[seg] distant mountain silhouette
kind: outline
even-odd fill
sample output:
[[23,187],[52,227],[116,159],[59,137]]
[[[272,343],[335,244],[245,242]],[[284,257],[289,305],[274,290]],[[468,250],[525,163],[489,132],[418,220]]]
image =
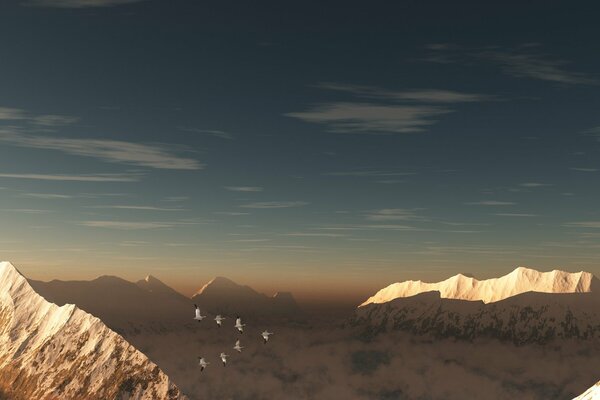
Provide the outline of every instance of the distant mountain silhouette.
[[256,291],[248,286],[238,284],[224,277],[216,277],[205,285],[192,297],[192,301],[200,306],[201,309],[213,314],[221,314],[230,316],[241,315],[264,316],[262,317],[277,316],[296,317],[300,316],[300,310],[291,293],[287,292],[278,292],[272,298]]
[[30,280],[30,285],[41,295],[49,301],[59,305],[70,304],[75,304],[82,309],[100,318],[110,327],[119,332],[123,332],[133,327],[139,328],[143,324],[159,326],[192,321],[193,308],[190,300],[152,276],[135,283],[130,282],[115,276],[102,276],[90,281],[65,281],[55,280],[48,282]]

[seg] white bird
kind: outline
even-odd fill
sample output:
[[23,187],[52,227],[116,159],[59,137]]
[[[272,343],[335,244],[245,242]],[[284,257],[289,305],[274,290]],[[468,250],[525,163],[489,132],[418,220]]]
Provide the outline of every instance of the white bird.
[[236,319],[235,327],[238,331],[239,333],[243,333],[243,328],[245,325],[246,324],[242,324],[241,316],[240,318],[239,315]]
[[263,337],[264,343],[265,345],[269,339],[269,336],[274,334],[271,332],[269,332],[265,330],[265,331],[262,332],[261,335]]
[[226,354],[222,352],[220,355],[220,357],[223,363],[223,366],[226,366],[228,354],[227,356]]
[[227,318],[220,316],[222,315],[218,315],[213,319],[215,320],[217,325],[219,326],[217,327],[221,327],[222,323],[222,321],[226,319]]
[[199,359],[199,365],[201,368],[201,372],[206,368],[208,364],[210,364],[209,362],[205,361],[206,360],[202,357],[198,357]]
[[199,322],[203,319],[207,317],[206,316],[202,316],[201,313],[200,308],[195,304],[194,303],[195,309],[195,315],[194,319],[199,321],[197,322]]
[[240,345],[240,340],[237,340],[234,347],[232,348],[234,349],[238,352],[241,353],[243,348],[244,348],[244,347]]

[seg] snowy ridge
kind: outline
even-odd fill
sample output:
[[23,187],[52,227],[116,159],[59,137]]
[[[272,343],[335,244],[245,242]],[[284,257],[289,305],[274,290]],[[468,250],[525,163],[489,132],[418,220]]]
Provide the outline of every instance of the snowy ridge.
[[438,291],[442,298],[481,301],[488,303],[496,302],[520,294],[527,292],[558,293],[580,293],[592,291],[592,283],[596,280],[592,274],[584,271],[572,273],[556,270],[548,272],[542,272],[528,268],[520,267],[505,276],[480,281],[474,278],[459,274],[440,282],[430,283],[419,281],[411,281],[397,282],[382,289],[359,306],[360,307],[373,303],[384,303],[398,298],[411,297],[425,292]]
[[600,399],[600,381],[579,396],[573,399],[574,400],[596,400]]
[[100,320],[70,304],[66,304],[60,307],[47,301],[36,293],[25,279],[13,265],[7,262],[0,262],[0,397],[5,396],[16,399],[167,399],[181,399],[185,398],[164,373],[144,355],[107,327]]

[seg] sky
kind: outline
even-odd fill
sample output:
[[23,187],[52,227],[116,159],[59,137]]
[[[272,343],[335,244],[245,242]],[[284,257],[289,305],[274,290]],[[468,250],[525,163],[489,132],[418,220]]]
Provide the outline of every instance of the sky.
[[189,295],[214,276],[225,276],[263,291],[291,290],[302,299],[367,295],[392,282],[409,279],[440,280],[460,272],[484,278],[505,274],[518,266],[600,273],[600,160],[600,28],[595,19],[600,7],[591,2],[541,1],[521,2],[429,1],[373,2],[338,1],[314,2],[159,0],[11,0],[0,3],[0,257],[11,261],[29,277],[37,279],[87,279],[112,274],[134,281],[151,274]]

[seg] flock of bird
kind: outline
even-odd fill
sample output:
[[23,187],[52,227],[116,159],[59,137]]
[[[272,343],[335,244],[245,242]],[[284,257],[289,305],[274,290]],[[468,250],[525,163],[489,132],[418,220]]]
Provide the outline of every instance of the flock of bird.
[[[200,322],[208,316],[205,315],[203,316],[198,305],[194,304],[195,310],[195,315],[194,320]],[[242,323],[242,319],[238,316],[235,323],[234,328],[241,334],[243,334],[245,324]],[[201,373],[210,363],[206,361],[204,357],[198,356]],[[264,345],[268,342],[269,338],[273,333],[266,330],[261,333]],[[217,315],[214,320],[219,328],[221,327],[223,322],[226,318],[221,316],[222,315]],[[224,366],[226,366],[227,362],[227,357],[230,357],[225,352],[221,352],[219,356]],[[233,349],[240,353],[244,347],[241,344],[240,340],[237,340]]]

